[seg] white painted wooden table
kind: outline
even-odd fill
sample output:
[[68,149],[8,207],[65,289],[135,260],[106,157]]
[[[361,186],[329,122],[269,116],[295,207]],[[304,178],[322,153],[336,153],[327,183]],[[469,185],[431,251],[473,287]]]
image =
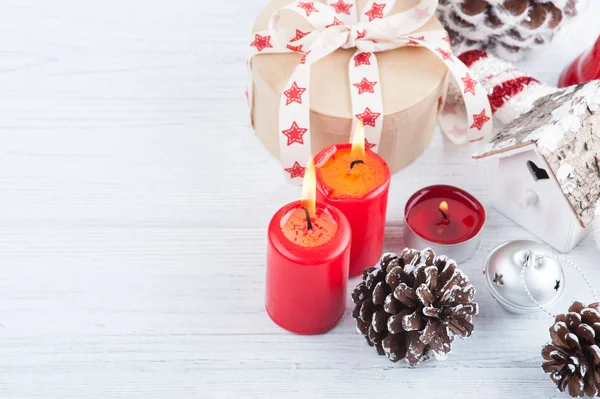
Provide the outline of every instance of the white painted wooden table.
[[[248,125],[243,90],[245,52],[252,21],[265,0],[214,1],[202,0],[5,0],[0,3],[0,399],[51,398],[377,398],[549,398],[558,394],[540,368],[540,347],[547,341],[550,319],[542,314],[522,318],[502,311],[485,290],[480,276],[483,257],[493,246],[505,240],[531,237],[488,206],[489,218],[480,252],[462,266],[476,284],[481,311],[472,340],[456,342],[448,362],[429,362],[414,370],[379,357],[356,332],[349,310],[337,328],[323,336],[296,336],[281,330],[266,317],[263,304],[266,228],[271,215],[283,204],[299,197],[299,188],[285,185],[276,160],[261,146]],[[462,186],[489,204],[483,171],[469,160],[469,148],[456,148],[437,135],[423,158],[393,178],[385,249],[402,250],[402,207],[410,194],[424,185],[443,182]],[[599,34],[600,5],[597,1],[584,18],[565,29],[553,45],[520,64],[535,76],[553,83],[564,66]],[[599,253],[591,236],[569,256],[600,283]]]

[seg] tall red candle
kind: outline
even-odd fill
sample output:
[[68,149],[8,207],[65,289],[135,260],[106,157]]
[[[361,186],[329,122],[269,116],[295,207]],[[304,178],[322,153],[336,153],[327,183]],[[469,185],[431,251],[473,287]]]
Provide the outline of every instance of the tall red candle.
[[357,154],[351,144],[339,144],[328,147],[321,151],[315,158],[315,163],[317,170],[317,199],[338,208],[348,219],[352,232],[352,240],[350,260],[350,278],[359,275],[364,269],[377,263],[382,254],[390,176],[388,165],[380,156],[372,151],[364,149],[364,138],[360,142],[362,147]]
[[293,202],[281,208],[273,217],[269,225],[268,233],[266,293],[266,310],[272,320],[281,327],[299,334],[316,334],[326,332],[335,326],[345,312],[346,292],[350,254],[350,226],[345,216],[336,208],[321,202],[315,202],[315,167],[310,163],[306,170],[303,189],[303,201]]

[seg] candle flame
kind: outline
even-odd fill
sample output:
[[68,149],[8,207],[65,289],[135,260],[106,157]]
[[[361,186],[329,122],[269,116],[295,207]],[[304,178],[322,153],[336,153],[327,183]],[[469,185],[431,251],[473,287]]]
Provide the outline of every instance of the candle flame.
[[364,124],[360,120],[354,132],[352,140],[351,157],[359,159],[364,159],[365,155],[365,141]]
[[442,201],[439,206],[439,210],[443,212],[447,212],[449,208],[448,203],[446,201]]
[[309,212],[309,214],[314,216],[316,211],[316,175],[315,166],[313,160],[311,159],[306,167],[304,177],[302,189],[301,200],[301,205],[307,208]]

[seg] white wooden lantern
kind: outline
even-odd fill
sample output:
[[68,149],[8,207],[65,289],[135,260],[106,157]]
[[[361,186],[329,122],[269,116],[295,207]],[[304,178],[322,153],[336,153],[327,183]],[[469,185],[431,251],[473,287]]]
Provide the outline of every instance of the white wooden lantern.
[[495,136],[484,150],[474,155],[476,159],[496,160],[490,181],[492,191],[493,207],[559,251],[567,252],[574,248],[585,236],[596,215],[600,191],[600,80],[590,84],[571,87],[542,98],[536,102],[533,110],[516,119]]

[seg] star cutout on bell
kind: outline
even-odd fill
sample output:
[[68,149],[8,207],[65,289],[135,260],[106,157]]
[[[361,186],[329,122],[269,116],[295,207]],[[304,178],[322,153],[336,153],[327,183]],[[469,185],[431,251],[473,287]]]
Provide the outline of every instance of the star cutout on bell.
[[360,83],[354,83],[353,86],[357,87],[359,91],[358,93],[359,95],[365,93],[374,93],[374,86],[378,83],[375,81],[371,82],[365,78],[364,77]]
[[382,114],[372,112],[369,107],[366,107],[365,111],[361,114],[357,114],[356,117],[363,122],[364,126],[368,126],[375,127],[375,124],[377,119]]
[[365,13],[369,18],[369,22],[373,21],[375,19],[381,19],[384,17],[383,13],[383,9],[387,6],[384,4],[373,3],[372,8],[366,12]]
[[306,133],[308,129],[304,128],[300,128],[296,122],[294,121],[289,129],[281,131],[283,135],[287,136],[287,147],[295,143],[304,144],[302,136]]
[[503,275],[495,273],[494,279],[491,281],[496,284],[497,287],[504,285],[503,279]]
[[476,128],[479,130],[481,130],[486,122],[490,120],[490,119],[486,114],[485,109],[483,109],[479,114],[475,114],[473,117],[473,124],[469,127],[472,128]]
[[298,7],[302,9],[306,12],[306,16],[308,17],[310,16],[312,12],[319,12],[319,11],[315,6],[315,4],[311,1],[309,2],[301,2],[297,4]]
[[301,104],[302,104],[302,97],[301,99],[302,94],[306,91],[306,88],[302,88],[297,85],[297,82],[293,82],[292,86],[287,90],[283,92],[286,97],[286,105],[289,105],[294,102]]
[[363,52],[354,56],[355,66],[356,67],[360,66],[361,65],[371,65],[370,62],[370,58],[372,53],[368,52]]
[[298,162],[294,162],[293,166],[289,168],[285,168],[284,170],[289,173],[290,173],[290,178],[294,178],[301,177],[301,179],[304,175],[305,171],[306,168],[301,166]]
[[259,52],[265,49],[266,48],[271,48],[273,47],[270,43],[271,36],[267,35],[268,36],[262,36],[258,34],[255,34],[255,40],[249,45],[251,46],[255,46]]
[[338,0],[338,1],[339,2],[330,4],[335,10],[337,14],[345,14],[350,15],[350,8],[354,5],[346,3],[342,0]]
[[470,76],[468,72],[465,77],[461,79],[464,84],[465,88],[464,89],[464,93],[470,93],[474,95],[476,94],[475,91],[475,87],[477,83],[477,81]]

